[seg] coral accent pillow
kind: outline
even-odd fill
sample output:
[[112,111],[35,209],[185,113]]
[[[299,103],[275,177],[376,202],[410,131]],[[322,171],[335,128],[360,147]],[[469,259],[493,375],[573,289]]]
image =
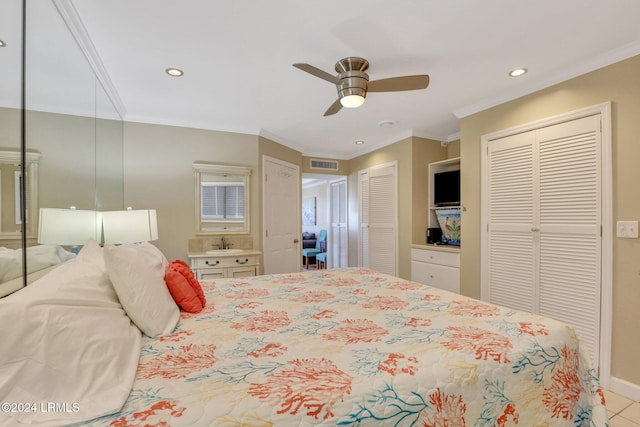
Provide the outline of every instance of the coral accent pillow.
[[170,292],[177,305],[187,312],[192,313],[197,313],[201,311],[206,304],[206,300],[200,284],[195,277],[192,271],[184,261],[176,260],[171,262],[165,276],[165,281]]

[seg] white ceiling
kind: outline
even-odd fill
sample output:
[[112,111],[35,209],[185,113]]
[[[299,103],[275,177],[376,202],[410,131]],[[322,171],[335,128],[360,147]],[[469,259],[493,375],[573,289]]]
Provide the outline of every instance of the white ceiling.
[[[125,120],[166,124],[262,135],[309,155],[348,159],[412,135],[444,141],[456,139],[461,117],[640,53],[639,0],[394,0],[263,0],[56,0],[74,7],[121,101]],[[362,56],[370,61],[370,80],[413,74],[430,74],[431,82],[427,90],[368,94],[365,104],[357,109],[343,109],[336,115],[323,118],[323,113],[337,98],[335,86],[292,67],[293,62],[309,63],[333,74],[335,61],[348,56]],[[516,79],[507,76],[509,69],[526,66],[530,73]],[[177,66],[186,73],[180,78],[168,77],[164,69]],[[396,126],[384,128],[377,126],[383,120],[395,120]],[[365,140],[365,145],[354,145],[355,140]]]

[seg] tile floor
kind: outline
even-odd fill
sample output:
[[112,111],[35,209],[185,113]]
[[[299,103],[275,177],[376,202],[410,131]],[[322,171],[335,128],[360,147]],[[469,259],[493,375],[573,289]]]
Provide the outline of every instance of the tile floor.
[[640,427],[640,403],[621,396],[609,391],[605,391],[605,397],[606,405],[609,416],[609,427]]

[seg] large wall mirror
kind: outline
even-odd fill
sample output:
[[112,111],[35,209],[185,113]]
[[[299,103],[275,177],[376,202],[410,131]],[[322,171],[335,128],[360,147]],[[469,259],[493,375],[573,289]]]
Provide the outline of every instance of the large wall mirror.
[[[0,38],[6,45],[0,52],[1,69],[18,74],[0,82],[0,151],[21,150],[21,138],[28,156],[37,157],[37,174],[27,174],[25,197],[33,203],[26,208],[29,214],[26,239],[26,277],[17,278],[22,287],[38,276],[37,271],[47,266],[42,260],[43,252],[50,258],[48,250],[67,251],[69,247],[42,245],[38,243],[37,216],[40,208],[71,208],[94,210],[123,210],[123,122],[95,69],[95,63],[89,62],[70,26],[75,11],[72,0],[44,0],[26,3],[26,41],[23,52],[21,45],[22,0],[6,0],[0,20]],[[20,241],[0,239],[0,280],[2,276],[2,253],[11,250],[22,253]],[[25,57],[24,82],[20,81],[22,53]],[[24,113],[21,108],[21,84],[24,84]],[[0,283],[0,295],[7,292],[7,286]],[[23,116],[24,134],[20,133]]]

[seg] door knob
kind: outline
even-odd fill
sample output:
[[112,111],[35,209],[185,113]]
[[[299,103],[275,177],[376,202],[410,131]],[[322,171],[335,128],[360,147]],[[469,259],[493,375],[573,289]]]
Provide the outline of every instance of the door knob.
[[294,245],[295,244],[299,243],[299,239],[295,238],[293,241]]

